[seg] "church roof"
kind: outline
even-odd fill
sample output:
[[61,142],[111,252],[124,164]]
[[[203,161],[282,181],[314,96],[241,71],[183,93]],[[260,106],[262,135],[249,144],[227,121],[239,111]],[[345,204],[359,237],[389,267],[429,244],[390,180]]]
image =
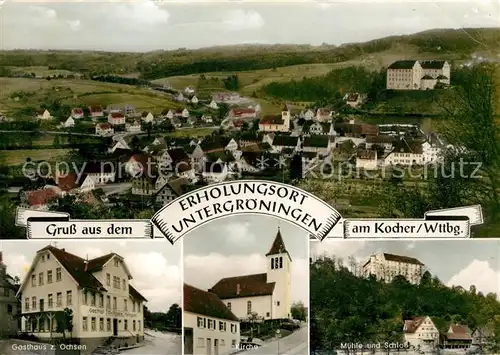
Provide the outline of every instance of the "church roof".
[[267,283],[267,273],[262,273],[260,274],[256,274],[232,277],[224,278],[217,282],[210,290],[212,292],[217,295],[221,299],[230,299],[244,297],[265,296],[272,295],[276,284],[273,282]]
[[286,248],[279,228],[273,243],[269,251],[266,255],[266,256],[280,254],[285,253],[289,254]]

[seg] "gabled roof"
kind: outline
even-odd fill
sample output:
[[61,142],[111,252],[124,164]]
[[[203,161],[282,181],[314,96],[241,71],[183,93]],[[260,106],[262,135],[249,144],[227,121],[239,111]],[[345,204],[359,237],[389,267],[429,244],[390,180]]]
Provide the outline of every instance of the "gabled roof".
[[415,64],[418,61],[414,60],[401,60],[393,63],[387,68],[390,69],[412,69]]
[[184,284],[183,289],[183,303],[184,311],[206,316],[233,321],[238,321],[238,319],[228,308],[215,293],[210,292],[199,289],[187,284]]
[[147,299],[138,291],[131,285],[129,283],[129,295],[134,299],[143,301],[147,302]]
[[272,245],[269,251],[266,255],[267,256],[281,254],[285,253],[289,254],[284,243],[281,233],[280,229],[278,227],[278,230]]
[[56,189],[54,188],[45,188],[37,190],[28,192],[27,195],[27,201],[29,206],[31,207],[45,205],[47,204],[58,197],[58,193]]
[[407,333],[412,334],[410,333],[415,333],[416,331],[424,321],[425,321],[426,317],[420,316],[421,317],[417,317],[412,320],[405,320],[404,323],[404,332]]
[[113,112],[109,114],[111,118],[116,119],[125,117],[124,116],[124,114],[120,112]]
[[260,119],[260,120],[259,124],[268,125],[272,124],[279,125],[285,124],[284,123],[284,121],[281,115],[267,115]]
[[420,64],[423,69],[442,69],[446,61],[438,60],[429,60],[427,61],[420,61]]
[[275,282],[267,282],[267,273],[262,273],[260,274],[256,274],[232,277],[224,278],[218,281],[210,290],[212,292],[217,295],[221,299],[229,299],[245,297],[265,296],[274,294]]
[[182,194],[186,192],[186,188],[189,184],[189,183],[188,179],[184,178],[176,178],[178,179],[171,180],[166,184],[177,196],[181,196]]
[[422,154],[423,152],[422,143],[420,142],[414,141],[410,141],[405,139],[401,139],[400,141],[396,143],[392,152],[390,153],[403,153]]
[[385,260],[390,261],[402,262],[403,263],[421,265],[425,265],[417,259],[412,257],[403,256],[392,254],[387,253],[383,253]]
[[75,173],[71,173],[69,174],[65,174],[57,177],[56,182],[57,182],[57,186],[63,191],[68,191],[72,190],[76,188],[80,185],[80,183],[84,181],[84,175],[79,181],[78,175]]
[[470,340],[472,339],[469,328],[466,325],[462,325],[456,324],[454,325],[450,325],[449,331],[446,335],[447,339],[450,340]]
[[375,160],[377,152],[373,150],[366,150],[362,149],[364,150],[358,150],[357,155],[357,159],[366,160]]
[[272,142],[272,145],[275,146],[293,147],[297,146],[297,145],[299,141],[299,137],[295,136],[281,135],[275,135]]
[[72,111],[73,114],[82,114],[84,113],[83,109],[79,108],[73,108]]
[[103,108],[99,105],[95,105],[93,106],[89,106],[88,108],[91,113],[99,113],[103,111]]
[[189,161],[189,157],[188,156],[182,148],[172,148],[174,149],[169,149],[167,152],[170,157],[174,162]]

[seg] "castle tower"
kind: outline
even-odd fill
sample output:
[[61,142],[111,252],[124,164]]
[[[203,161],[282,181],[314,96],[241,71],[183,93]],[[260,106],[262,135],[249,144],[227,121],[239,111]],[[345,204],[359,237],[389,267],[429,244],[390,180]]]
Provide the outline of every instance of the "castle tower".
[[269,252],[266,254],[267,260],[267,282],[274,282],[275,286],[272,299],[272,312],[271,317],[274,319],[280,319],[291,318],[291,307],[292,303],[291,296],[291,266],[292,260],[286,248],[279,227],[277,233]]
[[287,104],[285,104],[282,110],[282,119],[284,122],[284,124],[286,131],[290,131],[291,113],[289,108]]

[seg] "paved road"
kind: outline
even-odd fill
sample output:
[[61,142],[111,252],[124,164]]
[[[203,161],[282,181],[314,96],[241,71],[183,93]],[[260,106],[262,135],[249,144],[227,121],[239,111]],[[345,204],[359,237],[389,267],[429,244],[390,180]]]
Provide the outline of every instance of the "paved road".
[[279,340],[276,340],[266,344],[256,349],[244,351],[238,354],[247,355],[308,355],[308,327],[306,326],[292,334]]
[[182,339],[181,335],[172,334],[168,333],[162,333],[156,332],[152,333],[148,332],[152,336],[145,335],[145,345],[137,348],[122,351],[122,355],[158,355],[162,354],[171,355],[182,355]]

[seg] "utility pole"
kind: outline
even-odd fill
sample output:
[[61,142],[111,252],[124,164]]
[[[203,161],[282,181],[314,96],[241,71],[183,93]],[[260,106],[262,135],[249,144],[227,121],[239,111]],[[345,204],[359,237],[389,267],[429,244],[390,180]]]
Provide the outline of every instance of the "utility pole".
[[278,328],[276,331],[277,339],[278,337],[277,342],[277,355],[281,354],[280,353],[279,344],[280,346],[280,335],[281,337],[280,331]]

